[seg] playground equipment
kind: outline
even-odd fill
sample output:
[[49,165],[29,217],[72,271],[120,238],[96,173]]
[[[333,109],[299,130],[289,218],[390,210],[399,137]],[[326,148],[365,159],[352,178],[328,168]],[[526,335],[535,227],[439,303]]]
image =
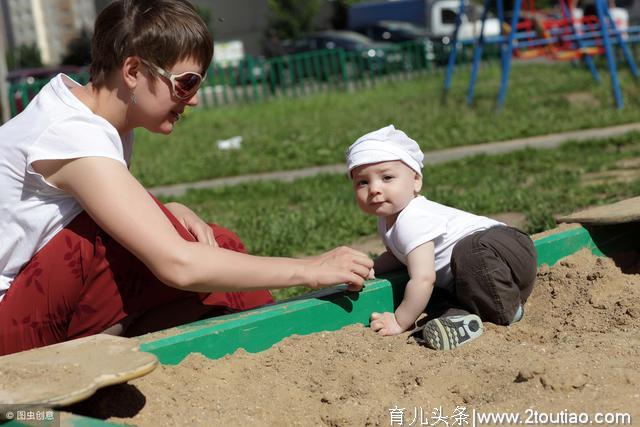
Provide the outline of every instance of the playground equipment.
[[[617,73],[617,67],[614,52],[615,44],[620,47],[633,76],[638,79],[638,70],[627,43],[640,41],[640,26],[619,29],[605,0],[595,0],[597,16],[582,16],[564,0],[559,0],[561,17],[551,17],[536,11],[532,0],[529,0],[528,6],[521,10],[522,0],[515,0],[509,23],[505,21],[503,0],[495,0],[502,34],[495,37],[485,37],[483,30],[493,0],[485,0],[481,18],[481,30],[474,42],[475,46],[470,79],[467,95],[467,104],[472,104],[482,51],[485,45],[498,44],[500,48],[501,82],[498,97],[498,110],[504,106],[510,71],[512,57],[525,58],[544,56],[554,60],[583,60],[597,83],[601,81],[592,56],[604,54],[610,75],[612,89],[617,107],[622,108],[624,104]],[[450,88],[457,55],[460,18],[457,16],[453,39],[453,45],[448,61],[444,87],[445,95]],[[465,2],[461,0],[458,11],[462,12]]]

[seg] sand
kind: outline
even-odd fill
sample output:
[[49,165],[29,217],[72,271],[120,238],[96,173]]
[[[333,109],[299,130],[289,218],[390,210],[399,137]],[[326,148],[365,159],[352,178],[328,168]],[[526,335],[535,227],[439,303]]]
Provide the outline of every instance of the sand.
[[389,338],[380,338],[363,325],[353,325],[339,331],[289,337],[263,353],[251,354],[241,350],[220,360],[210,360],[194,353],[177,366],[161,366],[149,375],[126,384],[105,389],[73,411],[118,422],[145,426],[184,425],[266,426],[275,425],[329,426],[408,425],[435,425],[438,410],[451,425],[471,425],[471,415],[493,411],[515,414],[535,424],[556,420],[555,426],[574,417],[590,417],[593,422],[598,413],[624,413],[640,425],[640,279],[636,264],[623,272],[608,258],[597,258],[583,251],[562,260],[552,268],[543,265],[539,270],[538,280],[522,321],[509,327],[485,324],[486,332],[479,340],[449,352],[437,352],[418,345],[409,333]]

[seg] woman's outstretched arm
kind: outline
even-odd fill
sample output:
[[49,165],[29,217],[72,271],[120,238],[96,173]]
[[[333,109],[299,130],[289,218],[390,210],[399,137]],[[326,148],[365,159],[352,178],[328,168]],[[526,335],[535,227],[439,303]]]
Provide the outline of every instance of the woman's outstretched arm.
[[340,248],[311,259],[274,258],[246,255],[197,242],[187,242],[176,233],[174,228],[142,186],[122,163],[105,157],[87,157],[78,159],[37,161],[33,165],[35,170],[40,173],[52,184],[74,196],[100,227],[142,261],[159,279],[169,286],[192,291],[231,291],[278,288],[301,285],[319,288],[346,282],[352,290],[359,290],[370,273],[373,263],[366,255],[348,248]]

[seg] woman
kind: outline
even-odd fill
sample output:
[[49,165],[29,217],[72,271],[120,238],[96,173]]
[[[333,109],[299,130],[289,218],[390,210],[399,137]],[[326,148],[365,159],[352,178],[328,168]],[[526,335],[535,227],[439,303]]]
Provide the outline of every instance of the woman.
[[116,0],[98,16],[94,29],[90,83],[83,87],[64,75],[55,76],[21,114],[0,128],[0,270],[0,355],[102,332],[131,336],[198,319],[204,316],[255,307],[272,301],[269,289],[305,284],[313,289],[344,282],[357,291],[371,274],[372,262],[365,254],[343,247],[308,260],[248,256],[236,235],[220,227],[207,225],[185,206],[173,202],[163,206],[147,192],[128,170],[133,140],[133,129],[139,127],[169,135],[186,107],[197,105],[197,91],[212,57],[213,46],[205,25],[187,0]]

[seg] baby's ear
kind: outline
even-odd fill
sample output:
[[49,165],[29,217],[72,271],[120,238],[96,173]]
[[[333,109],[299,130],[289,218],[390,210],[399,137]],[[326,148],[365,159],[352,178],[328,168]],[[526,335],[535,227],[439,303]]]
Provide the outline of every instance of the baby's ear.
[[422,177],[420,174],[416,173],[415,172],[414,181],[414,194],[417,195],[420,193],[422,186]]

